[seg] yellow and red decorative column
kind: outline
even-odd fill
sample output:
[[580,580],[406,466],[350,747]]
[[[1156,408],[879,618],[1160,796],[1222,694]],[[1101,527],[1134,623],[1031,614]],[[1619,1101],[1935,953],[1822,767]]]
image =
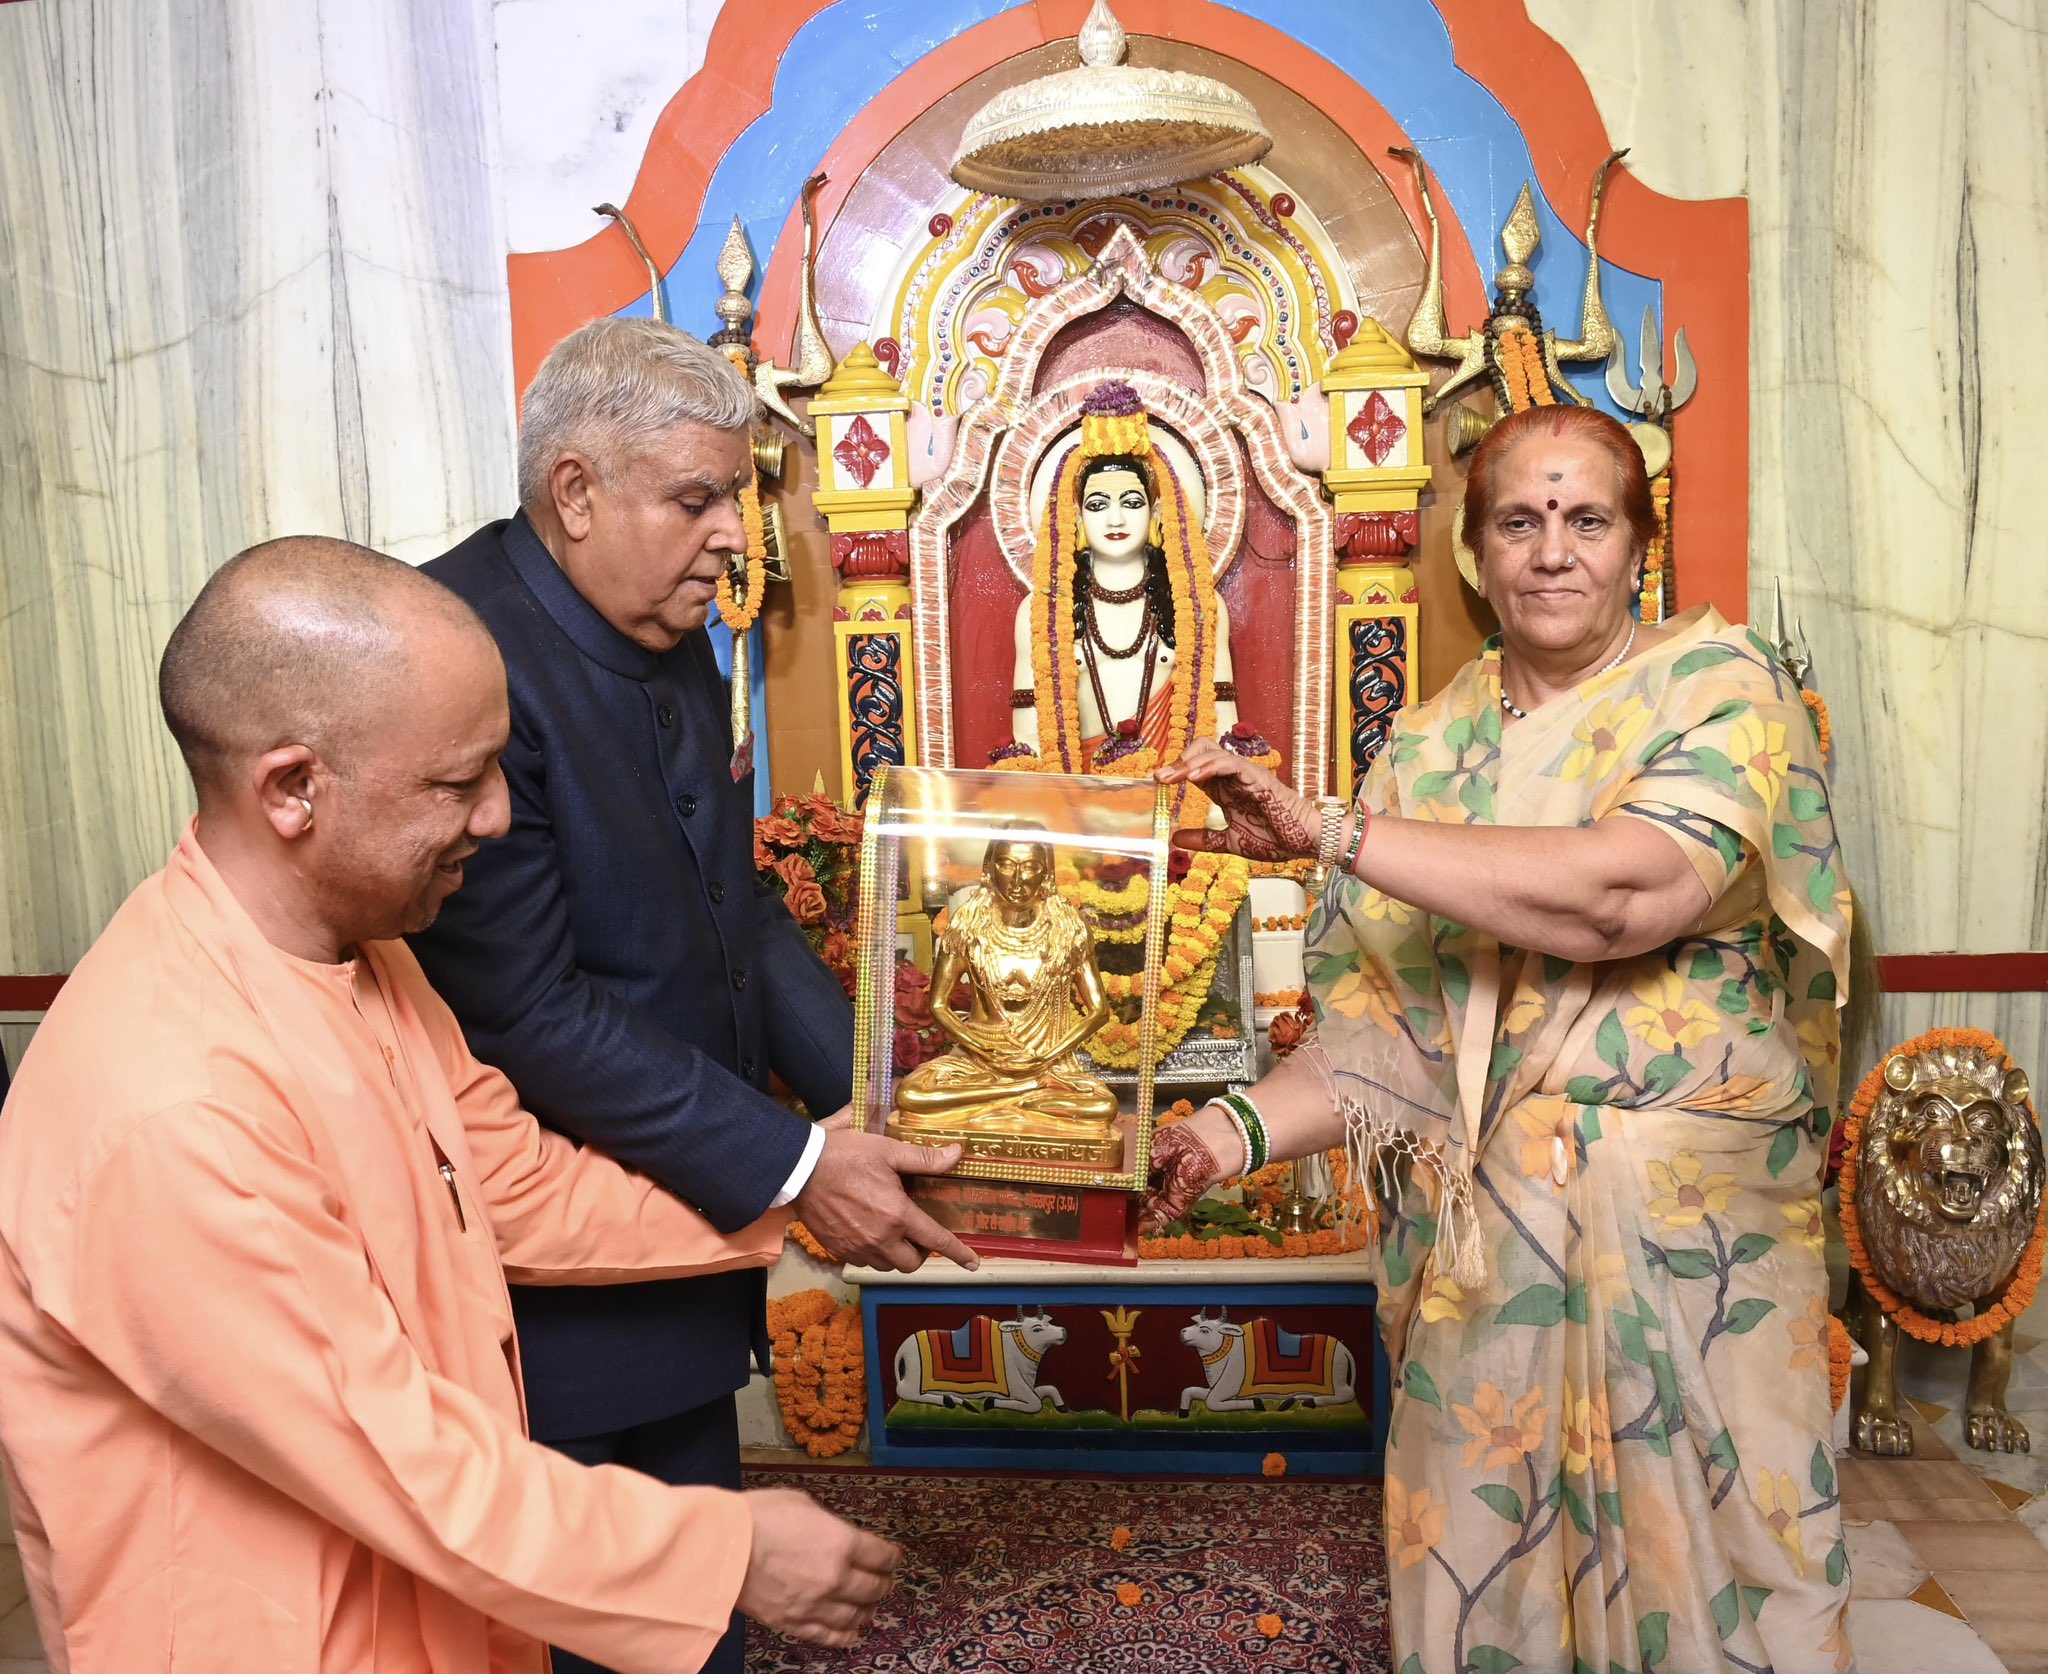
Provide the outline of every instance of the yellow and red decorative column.
[[841,676],[839,718],[843,802],[850,807],[863,806],[872,775],[879,765],[916,763],[913,715],[915,668],[911,629],[907,520],[916,493],[909,481],[905,426],[909,402],[900,384],[882,368],[865,341],[850,350],[809,406],[816,427],[820,485],[812,502],[828,524],[831,560],[840,582],[834,610],[835,654]]
[[1420,541],[1419,496],[1432,477],[1423,449],[1422,399],[1429,378],[1405,348],[1370,316],[1326,367],[1321,384],[1329,403],[1331,465],[1323,475],[1336,512],[1334,539],[1337,561],[1334,627],[1336,794],[1348,798],[1386,739],[1394,713],[1409,701],[1417,666],[1419,607],[1414,574],[1406,560]]

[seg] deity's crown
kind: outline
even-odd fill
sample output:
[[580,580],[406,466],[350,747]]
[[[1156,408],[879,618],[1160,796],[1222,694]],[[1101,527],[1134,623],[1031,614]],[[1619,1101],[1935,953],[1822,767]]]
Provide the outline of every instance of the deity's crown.
[[1081,454],[1091,458],[1115,455],[1146,456],[1152,452],[1146,411],[1138,394],[1129,383],[1117,379],[1100,383],[1082,402]]

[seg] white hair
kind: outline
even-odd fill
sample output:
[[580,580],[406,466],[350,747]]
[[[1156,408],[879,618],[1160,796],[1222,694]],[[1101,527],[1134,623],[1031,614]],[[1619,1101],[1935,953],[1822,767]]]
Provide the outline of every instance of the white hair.
[[727,432],[748,429],[756,415],[754,392],[723,354],[671,325],[645,318],[603,318],[587,324],[555,345],[525,393],[519,430],[518,465],[520,503],[532,514],[545,502],[551,468],[567,452],[581,453],[602,476],[615,468],[623,452],[680,424],[692,423]]

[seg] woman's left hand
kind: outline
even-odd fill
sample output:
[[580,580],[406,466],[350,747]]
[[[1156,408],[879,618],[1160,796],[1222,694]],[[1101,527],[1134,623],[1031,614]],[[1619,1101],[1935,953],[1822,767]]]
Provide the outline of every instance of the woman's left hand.
[[1140,1230],[1148,1235],[1182,1218],[1213,1184],[1226,1176],[1213,1150],[1185,1121],[1159,1130],[1154,1137],[1150,1158],[1148,1192],[1141,1215]]
[[1198,783],[1223,813],[1227,823],[1222,830],[1199,828],[1177,830],[1173,835],[1174,846],[1187,850],[1230,853],[1261,862],[1283,862],[1316,855],[1321,819],[1314,802],[1292,789],[1265,767],[1249,762],[1211,739],[1191,742],[1179,762],[1158,768],[1154,776],[1164,783],[1187,782]]

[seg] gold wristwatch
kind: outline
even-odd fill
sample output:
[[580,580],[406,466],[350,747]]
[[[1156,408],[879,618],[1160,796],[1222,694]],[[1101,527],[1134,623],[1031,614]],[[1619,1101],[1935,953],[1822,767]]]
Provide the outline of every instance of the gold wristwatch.
[[1315,856],[1316,865],[1326,872],[1335,868],[1341,857],[1340,852],[1343,822],[1348,806],[1344,799],[1332,796],[1324,796],[1314,799],[1320,814],[1319,836]]

